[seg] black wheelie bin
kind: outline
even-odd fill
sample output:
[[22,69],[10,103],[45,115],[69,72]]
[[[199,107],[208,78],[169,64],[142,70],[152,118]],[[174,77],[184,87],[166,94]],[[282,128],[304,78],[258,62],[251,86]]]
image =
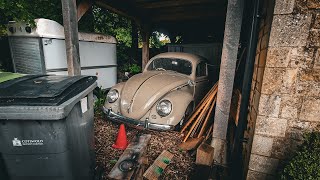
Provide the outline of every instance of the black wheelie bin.
[[94,141],[93,120],[94,116],[93,105],[93,91],[96,87],[96,77],[90,76],[65,76],[43,75],[28,75],[0,83],[0,176],[0,180],[90,180],[94,178],[95,159],[94,152]]

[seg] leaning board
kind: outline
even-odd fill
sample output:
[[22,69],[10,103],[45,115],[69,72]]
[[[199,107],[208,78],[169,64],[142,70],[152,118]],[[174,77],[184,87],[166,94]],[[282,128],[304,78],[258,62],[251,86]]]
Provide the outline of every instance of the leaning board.
[[115,164],[113,168],[108,175],[109,178],[114,179],[120,179],[118,180],[126,179],[130,179],[134,172],[134,170],[127,172],[123,172],[119,169],[119,165],[123,160],[131,158],[133,154],[139,154],[137,162],[138,161],[139,163],[140,159],[145,151],[148,143],[150,141],[151,135],[149,134],[145,134],[140,136],[138,142],[131,142],[129,145],[118,160],[116,164]]
[[150,180],[157,180],[159,176],[163,173],[164,169],[168,166],[174,156],[173,154],[165,150],[157,157],[157,158],[154,162],[147,170],[144,174],[143,176],[147,179]]

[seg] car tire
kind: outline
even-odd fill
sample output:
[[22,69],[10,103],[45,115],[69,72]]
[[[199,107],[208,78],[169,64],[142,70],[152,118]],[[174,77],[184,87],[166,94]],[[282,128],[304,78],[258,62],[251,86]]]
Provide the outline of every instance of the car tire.
[[180,131],[187,122],[189,120],[185,119],[188,118],[191,113],[193,112],[194,108],[194,103],[192,102],[190,102],[186,109],[185,113],[184,114],[184,115],[179,123],[175,126],[175,130],[178,131]]

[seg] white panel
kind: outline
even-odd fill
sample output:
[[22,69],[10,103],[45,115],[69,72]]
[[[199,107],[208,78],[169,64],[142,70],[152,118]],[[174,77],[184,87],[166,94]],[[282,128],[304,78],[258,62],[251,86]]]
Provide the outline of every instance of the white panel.
[[[116,45],[114,44],[103,43],[91,42],[80,41],[79,43],[81,67],[99,66],[112,65],[117,65],[116,56]],[[54,69],[67,68],[66,52],[65,48],[65,44],[64,40],[56,39],[52,39],[42,38],[44,53],[46,68],[47,70]]]
[[[117,68],[115,67],[111,67],[113,68],[106,68],[92,69],[82,70],[81,73],[83,75],[97,76],[97,80],[98,86],[99,88],[100,86],[104,89],[110,88],[116,84],[117,82],[117,76],[116,78]],[[67,71],[61,71],[59,72],[50,72],[46,74],[66,75],[67,75]]]

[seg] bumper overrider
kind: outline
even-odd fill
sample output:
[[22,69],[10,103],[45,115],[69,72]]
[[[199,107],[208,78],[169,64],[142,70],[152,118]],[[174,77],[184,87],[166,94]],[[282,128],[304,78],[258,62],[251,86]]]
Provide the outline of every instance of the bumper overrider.
[[130,125],[135,126],[139,128],[156,130],[160,130],[165,131],[172,130],[175,128],[173,127],[175,126],[171,125],[164,124],[150,123],[147,118],[145,121],[142,121],[126,117],[123,116],[112,111],[112,109],[108,109],[103,106],[103,111],[107,116],[107,118],[113,121]]

